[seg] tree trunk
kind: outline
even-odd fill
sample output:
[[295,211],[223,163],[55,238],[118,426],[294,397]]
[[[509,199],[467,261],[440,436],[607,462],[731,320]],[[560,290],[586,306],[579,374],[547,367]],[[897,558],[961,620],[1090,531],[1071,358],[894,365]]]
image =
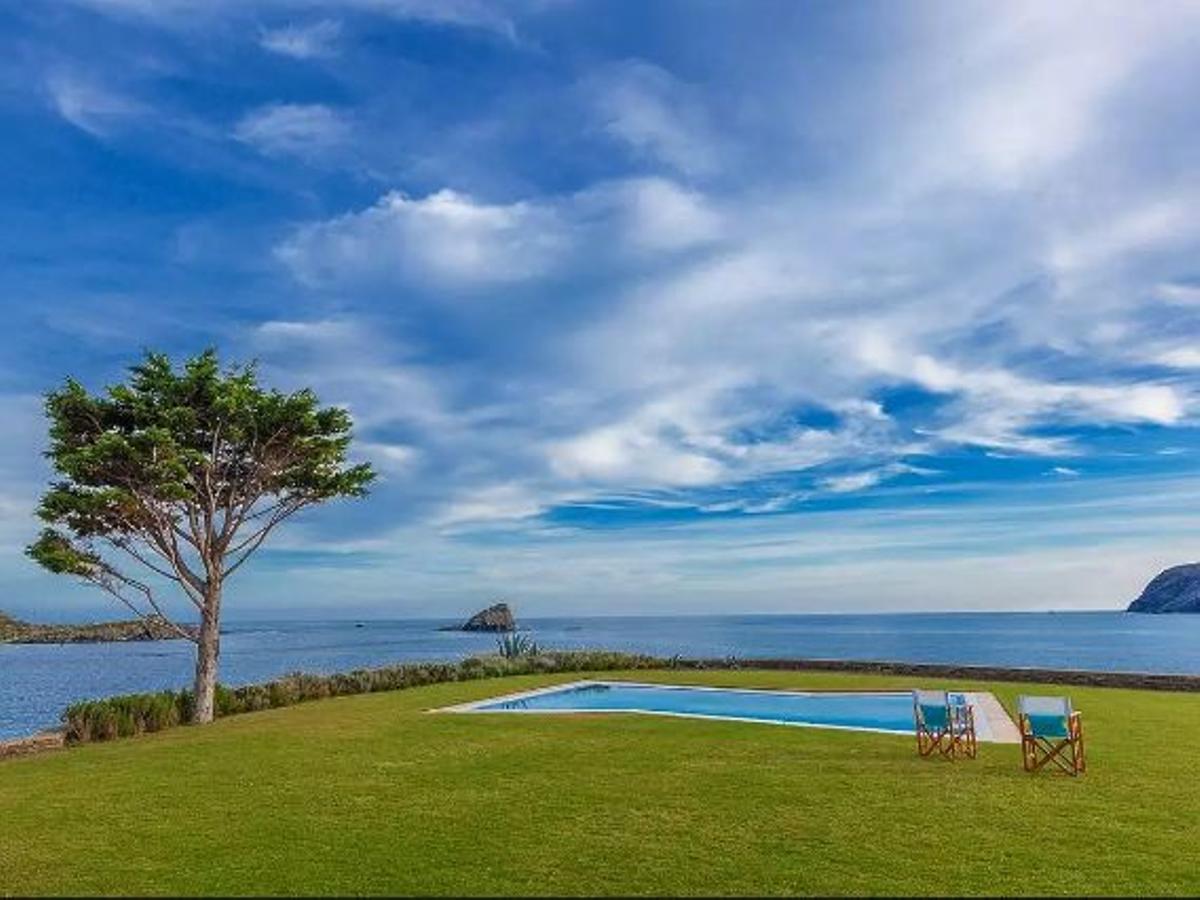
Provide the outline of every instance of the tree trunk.
[[194,688],[195,704],[192,719],[193,724],[211,723],[214,717],[214,698],[217,679],[220,637],[219,633],[220,587],[209,589],[201,619],[198,638]]

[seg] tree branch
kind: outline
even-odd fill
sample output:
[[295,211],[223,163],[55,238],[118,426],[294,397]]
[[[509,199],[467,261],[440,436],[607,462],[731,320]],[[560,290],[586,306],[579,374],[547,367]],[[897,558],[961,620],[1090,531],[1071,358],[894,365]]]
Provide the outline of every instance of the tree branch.
[[241,553],[234,563],[226,567],[221,578],[227,578],[241,566],[258,548],[275,527],[296,512],[308,505],[308,501],[300,501],[282,510],[271,518],[265,525],[230,550],[228,555],[232,556]]
[[198,609],[202,611],[204,606],[201,598],[196,595],[193,588],[178,573],[169,571],[158,566],[139,551],[126,539],[118,537],[105,537],[106,541],[112,546],[123,551],[149,569],[160,576],[175,582],[181,586],[187,599]]
[[[176,624],[164,613],[157,603],[149,586],[137,580],[123,574],[107,563],[100,563],[94,574],[81,576],[87,581],[103,589],[122,603],[143,621],[148,621],[156,615],[159,622],[181,637],[198,643],[198,636]],[[145,613],[136,604],[123,594],[119,586],[122,584],[141,593],[153,611],[153,615]]]
[[182,531],[170,516],[159,511],[154,502],[148,499],[131,484],[128,489],[137,501],[140,507],[158,528],[144,528],[143,533],[151,543],[159,549],[160,553],[168,562],[179,576],[181,584],[192,589],[201,599],[204,594],[205,584],[187,565],[181,555],[175,536]]

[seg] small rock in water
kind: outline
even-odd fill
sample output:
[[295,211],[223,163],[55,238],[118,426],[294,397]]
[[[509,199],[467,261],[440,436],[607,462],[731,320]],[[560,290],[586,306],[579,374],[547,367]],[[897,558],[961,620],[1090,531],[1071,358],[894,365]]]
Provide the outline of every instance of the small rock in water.
[[516,629],[514,617],[508,605],[503,602],[499,602],[475,614],[456,630],[494,632],[510,632]]

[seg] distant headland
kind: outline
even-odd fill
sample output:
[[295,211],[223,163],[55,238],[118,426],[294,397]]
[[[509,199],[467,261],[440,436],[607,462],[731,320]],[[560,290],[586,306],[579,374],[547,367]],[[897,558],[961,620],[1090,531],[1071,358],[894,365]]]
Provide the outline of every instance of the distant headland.
[[1128,611],[1140,613],[1200,613],[1200,563],[1189,563],[1168,568],[1151,580],[1139,597],[1129,605]]
[[79,625],[56,625],[27,623],[0,612],[0,643],[48,644],[53,643],[89,643],[166,640],[179,638],[179,634],[164,620],[159,617]]

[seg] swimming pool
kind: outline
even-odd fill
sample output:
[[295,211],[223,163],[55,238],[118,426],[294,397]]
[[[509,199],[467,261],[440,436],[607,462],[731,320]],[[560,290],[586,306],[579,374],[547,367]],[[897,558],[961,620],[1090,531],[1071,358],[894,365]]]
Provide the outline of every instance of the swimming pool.
[[662,685],[628,682],[584,681],[452,707],[446,711],[490,713],[583,713],[622,712],[722,719],[803,726],[875,731],[902,734],[914,733],[912,694],[907,692],[847,693],[805,692]]

